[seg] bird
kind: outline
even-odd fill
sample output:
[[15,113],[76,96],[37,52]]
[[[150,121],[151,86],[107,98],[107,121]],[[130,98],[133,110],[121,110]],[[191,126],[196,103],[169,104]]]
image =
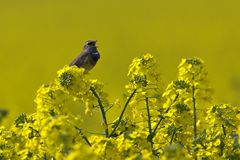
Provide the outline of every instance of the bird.
[[85,44],[82,51],[79,56],[78,56],[68,65],[70,66],[74,66],[74,65],[80,68],[84,68],[85,69],[85,73],[87,73],[95,66],[97,62],[100,58],[100,54],[97,49],[96,42],[98,41],[94,40],[88,40]]

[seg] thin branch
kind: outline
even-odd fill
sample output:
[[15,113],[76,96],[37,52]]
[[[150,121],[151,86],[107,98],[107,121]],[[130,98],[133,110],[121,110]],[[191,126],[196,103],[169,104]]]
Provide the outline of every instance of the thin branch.
[[221,141],[219,148],[220,146],[220,151],[219,155],[222,156],[223,154],[224,149],[225,145],[224,141],[222,140],[224,139],[220,139],[220,143]]
[[145,100],[146,102],[146,108],[147,112],[148,124],[149,133],[153,132],[152,131],[151,122],[151,118],[149,106],[149,101],[147,96]]
[[105,110],[105,113],[111,109],[114,105],[111,105],[110,107]]
[[[149,101],[147,96],[145,99],[146,104],[147,116],[148,127],[149,133],[150,135],[152,133],[151,120],[151,118],[149,106]],[[150,144],[151,142],[151,146],[153,149],[153,142],[151,139]]]
[[222,128],[224,135],[225,137],[226,135],[226,129],[224,125],[222,123]]
[[[152,139],[153,139],[160,124],[164,118],[164,116],[162,115],[160,115],[160,118],[158,122],[155,127],[151,133],[151,134],[148,135],[148,141],[152,141]],[[177,93],[173,101],[172,102],[165,111],[164,114],[168,113],[168,112],[173,104],[176,102],[179,96],[179,94]]]
[[113,134],[114,134],[122,119],[124,113],[129,103],[133,97],[137,90],[138,89],[134,89],[132,93],[128,99],[127,98],[127,102],[126,102],[124,107],[122,111],[116,124],[114,127],[114,128],[110,134],[109,137],[113,136]]
[[108,137],[109,133],[108,132],[108,125],[106,117],[106,113],[105,113],[103,105],[101,100],[97,93],[93,87],[90,87],[90,89],[93,94],[97,99],[99,104],[100,112],[101,110],[102,120],[104,124],[105,130],[104,129],[105,135],[105,137]]
[[102,133],[98,133],[90,131],[85,131],[86,133],[96,135],[106,135]]
[[194,159],[197,160],[197,155],[196,157],[197,147],[196,149],[197,145],[196,143],[197,137],[197,121],[196,106],[195,91],[195,87],[193,83],[192,88],[192,97],[193,113],[193,135],[194,133],[193,139],[194,151],[193,149],[194,153]]
[[38,130],[34,129],[33,127],[29,126],[29,129],[32,129],[30,130],[37,134],[37,137],[41,137],[41,136]]
[[[179,96],[179,94],[177,94],[172,102],[168,107],[164,113],[165,114],[169,112],[167,111],[169,111],[171,106],[175,103]],[[157,132],[156,131],[158,128],[161,122],[164,118],[162,115],[159,120],[157,125],[155,127],[153,131],[153,132]]]
[[76,130],[77,128],[78,132],[85,141],[90,147],[92,146],[90,142],[87,138],[83,133],[81,128],[78,128],[76,125],[75,128]]
[[176,128],[174,128],[173,132],[171,137],[170,144],[172,144],[174,137],[176,133]]

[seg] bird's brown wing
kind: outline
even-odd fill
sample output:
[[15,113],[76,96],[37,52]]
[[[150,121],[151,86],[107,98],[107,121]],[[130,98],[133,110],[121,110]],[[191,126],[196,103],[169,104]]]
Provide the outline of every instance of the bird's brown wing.
[[68,65],[72,66],[75,65],[79,67],[79,68],[83,66],[85,64],[89,57],[89,53],[87,52],[83,52]]

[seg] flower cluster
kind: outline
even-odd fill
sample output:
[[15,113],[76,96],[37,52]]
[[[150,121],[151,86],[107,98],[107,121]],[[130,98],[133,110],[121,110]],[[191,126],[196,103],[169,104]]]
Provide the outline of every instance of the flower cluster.
[[227,104],[222,104],[220,105],[214,105],[209,108],[207,112],[208,112],[206,119],[208,122],[209,126],[205,131],[204,144],[205,142],[205,148],[201,147],[206,152],[202,152],[205,156],[206,157],[216,157],[230,159],[239,158],[240,152],[239,148],[240,146],[239,141],[238,143],[239,138],[239,134],[237,132],[237,127],[240,126],[239,115],[240,111],[239,107],[234,106]]
[[[129,82],[126,86],[125,103],[123,103],[122,110],[113,122],[109,122],[106,114],[108,110],[112,108],[112,104],[109,103],[107,95],[104,91],[104,85],[97,80],[88,78],[83,68],[79,68],[75,66],[66,66],[57,72],[57,78],[51,83],[42,85],[38,91],[35,101],[37,109],[35,113],[29,114],[23,113],[17,117],[14,123],[10,128],[0,127],[0,159],[21,159],[26,160],[30,159],[59,160],[95,159],[102,160],[109,159],[144,160],[161,159],[165,160],[182,159],[201,159],[205,160],[216,159],[240,159],[240,111],[239,107],[228,104],[213,105],[211,101],[213,92],[208,82],[207,73],[203,60],[196,58],[189,58],[183,59],[178,67],[178,74],[177,79],[171,82],[164,91],[156,61],[151,54],[146,54],[140,57],[136,57],[130,65],[128,73]],[[98,109],[102,119],[101,125],[103,134],[86,134],[85,130],[80,126],[84,120],[80,116],[72,113],[66,107],[68,101],[77,101],[85,110],[85,114],[92,115],[93,110]],[[131,110],[130,114],[126,114],[127,109]],[[0,117],[0,121],[5,115]]]

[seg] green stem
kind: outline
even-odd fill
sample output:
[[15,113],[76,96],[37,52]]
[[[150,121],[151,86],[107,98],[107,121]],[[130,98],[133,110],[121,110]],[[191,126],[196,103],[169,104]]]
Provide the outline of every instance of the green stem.
[[194,136],[193,134],[194,153],[194,159],[197,160],[197,156],[196,155],[197,150],[196,146],[197,147],[196,143],[197,137],[197,121],[196,106],[195,91],[195,87],[193,83],[192,88],[192,97],[193,113],[193,130]]
[[219,156],[222,156],[223,154],[224,149],[225,145],[223,140],[222,137],[220,141],[221,141],[219,148],[220,146],[220,151]]
[[[150,111],[149,106],[149,100],[147,96],[145,99],[146,104],[147,116],[148,120],[147,118],[148,122],[149,135],[150,134],[152,133],[151,119]],[[151,146],[153,150],[153,141],[152,140],[150,141],[151,145]]]
[[92,146],[90,142],[87,138],[83,133],[81,128],[79,128],[76,126],[75,125],[75,129],[77,129],[79,134],[80,134],[87,144],[91,147]]
[[170,144],[172,144],[174,137],[176,133],[176,128],[174,128],[173,132],[171,137]]
[[97,98],[100,110],[102,116],[102,120],[104,124],[105,130],[104,129],[105,135],[105,137],[108,137],[109,133],[108,132],[108,125],[105,110],[104,112],[104,108],[101,100],[97,93],[93,87],[90,87],[90,89],[95,97]]
[[222,128],[224,135],[225,137],[226,135],[226,130],[224,125],[222,123]]
[[[165,116],[161,115],[159,120],[152,132],[148,135],[148,141],[150,141],[151,142],[155,135],[157,130],[161,123],[164,118],[164,117]],[[173,101],[172,102],[165,111],[164,114],[168,113],[168,111],[169,111],[171,106],[176,102],[179,96],[179,94],[176,94],[176,95]]]
[[138,89],[134,89],[132,93],[128,99],[127,98],[127,102],[126,102],[124,107],[121,113],[117,122],[109,136],[110,137],[112,137],[119,125],[122,119],[124,113],[129,103],[133,97],[137,90]]
[[153,132],[152,131],[151,122],[151,118],[149,106],[149,101],[147,96],[145,99],[146,103],[146,107],[148,120],[148,125],[149,133]]

